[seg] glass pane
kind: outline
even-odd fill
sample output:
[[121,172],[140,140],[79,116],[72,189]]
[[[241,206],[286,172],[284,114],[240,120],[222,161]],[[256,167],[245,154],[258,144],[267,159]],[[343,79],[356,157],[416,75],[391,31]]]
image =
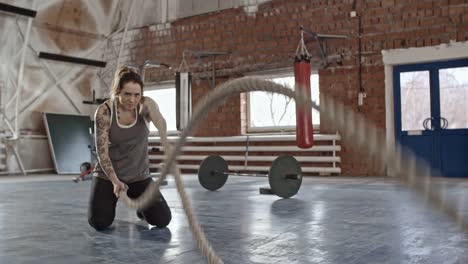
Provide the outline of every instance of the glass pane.
[[441,121],[441,127],[448,129],[453,129],[468,128],[468,67],[460,67],[458,68],[440,69],[439,72],[440,102],[441,117],[446,119]]
[[[144,91],[144,95],[149,97],[153,99],[158,105],[161,113],[165,119],[167,124],[167,131],[177,131],[176,124],[176,93],[175,88],[172,89],[164,89],[156,90]],[[157,130],[152,122],[150,124],[150,131],[157,131]]]
[[[253,128],[258,127],[292,126],[296,124],[295,102],[282,95],[263,92],[253,92],[249,94],[249,104],[250,122],[249,127]],[[319,79],[318,74],[313,74],[311,77],[311,98],[319,105]],[[289,77],[277,78],[269,79],[272,81],[284,85],[293,89],[295,80],[293,76]],[[320,125],[320,116],[318,110],[312,109],[312,116],[313,124]]]
[[[423,123],[425,119],[431,117],[430,102],[430,78],[429,71],[417,71],[415,72],[404,72],[400,73],[401,114],[402,131],[417,130],[424,130]],[[427,123],[427,127],[431,128],[430,119]]]

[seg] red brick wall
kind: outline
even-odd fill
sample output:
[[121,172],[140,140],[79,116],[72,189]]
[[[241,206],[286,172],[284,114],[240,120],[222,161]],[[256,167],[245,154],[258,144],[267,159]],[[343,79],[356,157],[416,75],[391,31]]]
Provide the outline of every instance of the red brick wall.
[[[332,96],[359,111],[380,127],[385,127],[384,89],[384,69],[380,50],[387,49],[429,46],[447,43],[451,40],[462,41],[468,40],[468,0],[420,0],[416,1],[400,0],[356,0],[356,10],[361,19],[362,87],[368,96],[359,110],[357,104],[357,95],[360,88],[358,58],[358,19],[349,17],[353,1],[349,0],[294,0],[274,0],[259,6],[256,15],[247,15],[242,8],[233,9],[181,19],[166,27],[161,25],[139,29],[127,45],[131,50],[127,60],[140,64],[146,59],[157,59],[176,67],[180,64],[183,50],[214,51],[230,52],[230,55],[216,57],[215,65],[218,76],[223,76],[217,82],[221,82],[248,72],[292,66],[292,59],[299,40],[299,26],[303,25],[313,31],[324,34],[341,34],[349,36],[348,39],[327,41],[327,51],[329,55],[343,54],[343,65],[332,64],[319,71],[321,93]],[[228,100],[207,117],[207,122],[201,125],[198,136],[223,136],[238,135],[245,128],[240,126],[246,119],[239,114],[246,111],[241,106],[241,99],[237,97]],[[195,75],[193,86],[193,104],[210,89],[207,80],[202,78],[211,75],[212,59],[198,59],[188,54],[187,61]],[[357,159],[358,155],[352,155],[353,143],[343,142],[342,165],[344,175],[375,175],[380,171]],[[154,81],[171,79],[173,75],[169,70],[158,70],[148,71],[147,80]],[[316,42],[309,42],[308,47],[311,52],[317,54]],[[326,124],[323,124],[323,132],[334,132],[326,130]]]
[[[240,95],[238,95],[227,98],[217,106],[212,108],[211,110],[200,124],[195,134],[197,136],[224,136],[241,135],[241,126]],[[195,105],[205,94],[210,92],[213,88],[209,80],[203,80],[197,85],[194,84],[192,90],[192,99]],[[228,80],[223,78],[224,79],[217,78],[216,86]]]

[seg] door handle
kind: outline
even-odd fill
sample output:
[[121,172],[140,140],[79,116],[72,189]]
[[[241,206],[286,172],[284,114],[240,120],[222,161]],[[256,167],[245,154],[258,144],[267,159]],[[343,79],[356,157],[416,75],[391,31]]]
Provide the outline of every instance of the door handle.
[[424,129],[427,130],[433,130],[433,126],[432,121],[431,124],[431,128],[427,128],[429,127],[427,125],[430,120],[431,122],[433,118],[434,117],[427,117],[429,118],[424,119],[423,124]]
[[442,123],[441,127],[442,129],[446,129],[448,126],[448,120],[446,118],[442,117],[441,116]]

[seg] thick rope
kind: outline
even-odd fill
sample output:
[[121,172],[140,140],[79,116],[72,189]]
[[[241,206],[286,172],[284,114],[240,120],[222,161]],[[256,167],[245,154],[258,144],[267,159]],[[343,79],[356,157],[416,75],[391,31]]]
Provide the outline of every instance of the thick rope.
[[167,154],[158,180],[153,184],[139,197],[131,200],[123,191],[120,196],[129,207],[141,210],[148,206],[159,195],[159,187],[170,171],[174,175],[178,192],[192,232],[202,252],[210,264],[224,263],[215,253],[197,220],[185,191],[176,160],[186,142],[187,137],[195,131],[198,125],[211,109],[223,103],[227,97],[244,92],[259,91],[264,91],[282,94],[295,99],[297,105],[306,109],[316,108],[320,111],[322,118],[329,120],[332,128],[339,131],[345,141],[353,142],[357,148],[352,148],[359,153],[364,153],[378,166],[382,169],[386,167],[394,170],[398,180],[405,185],[422,195],[430,205],[444,213],[454,220],[464,232],[468,232],[468,224],[456,206],[445,201],[433,182],[432,177],[435,173],[424,161],[420,160],[411,152],[398,145],[394,151],[387,147],[383,131],[377,128],[373,123],[366,121],[362,115],[356,113],[349,108],[329,97],[322,96],[320,107],[315,103],[299,89],[295,92],[289,88],[269,81],[253,78],[241,78],[224,83],[202,98],[195,108],[192,117],[185,130],[183,130],[173,150]]

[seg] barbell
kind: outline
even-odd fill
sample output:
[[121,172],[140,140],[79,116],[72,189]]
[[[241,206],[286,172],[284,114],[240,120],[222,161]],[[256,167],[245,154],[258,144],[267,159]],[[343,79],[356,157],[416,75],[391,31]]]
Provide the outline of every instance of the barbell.
[[[260,194],[266,194],[272,193],[284,198],[289,198],[295,195],[299,191],[302,181],[302,172],[300,164],[293,156],[287,155],[283,155],[276,158],[273,162],[269,170],[268,174],[261,174],[259,175],[268,176],[271,192],[264,188],[260,188]],[[201,163],[198,172],[198,178],[201,185],[206,189],[211,191],[215,191],[221,188],[227,181],[229,175],[242,176],[254,176],[259,174],[251,174],[232,172],[229,171],[228,165],[225,159],[218,155],[213,155],[205,158]]]

